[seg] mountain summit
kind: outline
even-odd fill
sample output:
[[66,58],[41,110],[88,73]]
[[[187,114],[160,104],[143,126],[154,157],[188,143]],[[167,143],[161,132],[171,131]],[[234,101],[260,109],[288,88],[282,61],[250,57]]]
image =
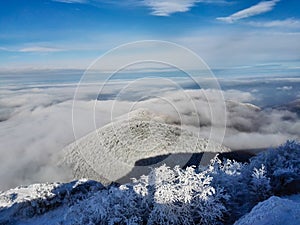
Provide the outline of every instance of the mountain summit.
[[[139,109],[129,113],[125,116],[120,117],[115,121],[103,127],[98,129],[68,146],[64,150],[64,158],[61,164],[66,165],[71,169],[75,179],[79,179],[83,177],[100,181],[107,184],[112,181],[116,181],[128,175],[135,165],[136,162],[142,159],[164,155],[170,155],[164,161],[167,165],[171,160],[176,165],[185,165],[189,160],[193,153],[214,152],[212,153],[229,152],[230,149],[207,139],[199,137],[196,133],[184,129],[179,125],[170,124],[168,116],[152,112],[146,109]],[[143,173],[147,173],[149,166],[140,166],[138,169]],[[191,153],[177,157],[171,155],[175,153]]]

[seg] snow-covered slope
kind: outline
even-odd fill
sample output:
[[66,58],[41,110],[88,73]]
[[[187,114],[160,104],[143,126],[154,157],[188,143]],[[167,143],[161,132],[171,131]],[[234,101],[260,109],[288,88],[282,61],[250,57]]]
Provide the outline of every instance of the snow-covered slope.
[[[66,147],[64,150],[65,155],[62,164],[66,165],[72,169],[74,178],[79,179],[82,177],[100,181],[103,183],[110,183],[110,181],[116,181],[130,173],[136,161],[146,158],[173,153],[187,153],[212,152],[228,152],[230,149],[207,139],[201,138],[196,134],[184,129],[179,126],[168,124],[168,117],[151,112],[145,109],[140,109],[130,113],[107,125],[95,131]],[[184,165],[189,159],[189,157],[178,159],[177,165]],[[144,170],[141,166],[140,170]]]
[[266,200],[257,204],[251,211],[251,212],[247,214],[236,222],[235,225],[281,225],[283,224],[288,225],[296,225],[300,224],[300,195],[293,195],[295,196],[290,196],[286,198],[282,198],[273,196]]
[[[91,195],[100,190],[104,189],[104,186],[98,182],[86,180],[80,180],[68,183],[54,183],[34,184],[27,186],[22,186],[0,193],[0,224],[55,224],[57,217],[61,210],[64,211],[74,203],[80,201],[83,197]],[[46,215],[46,222],[33,223],[32,221],[43,221],[42,215]],[[53,218],[49,217],[52,214],[54,214]]]

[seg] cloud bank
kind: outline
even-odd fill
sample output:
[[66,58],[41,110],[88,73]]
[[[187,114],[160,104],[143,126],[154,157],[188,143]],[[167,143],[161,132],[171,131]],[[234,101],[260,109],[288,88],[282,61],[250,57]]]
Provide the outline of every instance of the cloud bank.
[[[75,86],[70,85],[50,86],[46,88],[39,86],[21,89],[1,87],[0,92],[0,155],[0,189],[5,189],[22,184],[51,181],[62,181],[70,179],[69,172],[56,167],[57,161],[61,159],[61,151],[67,144],[72,143],[75,139],[72,128],[72,109]],[[218,124],[211,124],[210,104],[215,104],[218,100],[215,90],[178,90],[166,87],[166,88],[157,87],[157,82],[153,81],[152,85],[148,81],[147,85],[140,85],[140,88],[128,88],[126,93],[121,91],[126,83],[118,82],[111,83],[102,93],[103,98],[95,101],[94,95],[99,92],[99,86],[86,86],[82,95],[76,100],[76,111],[80,116],[76,123],[79,133],[75,133],[78,138],[86,134],[137,108],[144,108],[164,114],[169,123],[180,125],[187,129],[199,132],[201,136],[208,138],[212,125],[218,127]],[[278,145],[289,139],[300,139],[300,120],[296,113],[283,109],[263,109],[247,103],[253,101],[256,97],[250,92],[231,89],[223,92],[227,102],[227,127],[224,144],[233,149],[261,148]],[[91,119],[95,115],[95,122]],[[122,92],[120,96],[115,95]]]

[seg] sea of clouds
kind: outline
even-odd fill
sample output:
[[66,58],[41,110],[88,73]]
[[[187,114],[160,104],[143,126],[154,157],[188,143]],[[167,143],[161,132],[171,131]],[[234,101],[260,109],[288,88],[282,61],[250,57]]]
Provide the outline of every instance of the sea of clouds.
[[[211,122],[211,106],[219,101],[219,91],[210,89],[203,90],[195,89],[182,89],[156,81],[152,80],[144,80],[134,85],[124,81],[116,81],[106,84],[105,88],[100,89],[101,84],[81,86],[81,91],[74,102],[74,95],[76,91],[76,84],[47,85],[7,86],[0,87],[0,190],[35,182],[60,181],[71,179],[67,170],[55,167],[63,148],[77,139],[123,115],[138,108],[146,108],[164,115],[170,124],[175,124],[199,133],[202,137],[208,137],[212,126],[222,126]],[[226,101],[226,116],[220,108],[220,118],[225,117],[227,122],[226,131],[223,144],[233,149],[256,149],[279,145],[289,139],[300,139],[300,122],[298,114],[285,108],[261,108],[247,103],[256,101],[255,92],[242,91],[235,89],[228,89],[222,92]]]

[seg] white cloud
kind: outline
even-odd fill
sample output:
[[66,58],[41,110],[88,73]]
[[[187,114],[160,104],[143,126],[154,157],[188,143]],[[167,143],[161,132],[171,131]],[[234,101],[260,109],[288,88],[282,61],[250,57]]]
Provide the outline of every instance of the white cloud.
[[157,16],[168,16],[174,13],[181,12],[186,12],[190,10],[196,3],[210,3],[217,4],[221,3],[223,4],[228,2],[225,0],[128,0],[124,1],[112,0],[53,0],[51,1],[66,3],[83,3],[92,5],[97,7],[98,6],[102,4],[109,4],[118,5],[123,7],[130,6],[145,6],[151,8],[152,11],[151,14]]
[[224,3],[227,1],[219,0],[143,0],[144,5],[151,8],[152,9],[152,13],[150,14],[157,16],[168,16],[174,13],[181,12],[186,12],[190,10],[195,4],[200,3]]
[[277,90],[286,91],[292,90],[294,88],[291,86],[285,86],[281,87],[278,87],[276,88]]
[[85,3],[88,1],[86,0],[53,0],[54,2],[69,3]]
[[53,47],[46,47],[35,45],[37,46],[21,47],[18,46],[14,47],[0,47],[0,51],[12,52],[16,52],[33,53],[39,53],[56,52],[65,51],[65,49]]
[[281,0],[273,0],[269,1],[264,1],[260,2],[257,4],[250,7],[237,12],[227,17],[218,17],[217,20],[223,21],[228,23],[232,23],[239,20],[261,14],[271,11],[272,11],[276,4],[276,3],[280,1]]
[[231,89],[233,90],[228,90],[224,93],[224,97],[227,99],[233,100],[239,102],[250,102],[256,99],[254,97],[250,92],[242,92],[237,90]]
[[247,23],[250,25],[258,27],[263,27],[270,28],[275,27],[292,28],[300,28],[300,20],[291,18],[287,18],[289,19],[281,20],[266,21],[262,22],[254,22],[254,21]]
[[63,49],[56,48],[46,47],[36,46],[32,46],[34,47],[28,47],[17,50],[20,52],[35,52],[39,53],[46,52],[56,52],[63,51]]
[[[281,63],[295,61],[299,60],[300,45],[298,44],[300,39],[300,33],[297,32],[293,33],[272,31],[260,31],[258,32],[246,31],[238,33],[226,32],[227,31],[222,32],[222,35],[208,35],[198,31],[194,31],[185,37],[180,37],[174,41],[191,49],[199,54],[211,68],[227,68],[245,65],[251,65],[281,62]],[[240,72],[245,75],[245,70]],[[261,71],[262,68],[258,69]]]
[[[300,32],[284,32],[280,29],[260,29],[255,32],[253,29],[241,31],[237,33],[231,30],[219,32],[208,33],[199,29],[188,32],[184,32],[166,39],[182,45],[192,50],[205,60],[208,65],[212,68],[236,67],[244,65],[262,64],[269,63],[280,63],[284,64],[299,61],[300,44],[299,46]],[[91,54],[86,54],[82,57],[68,57],[63,59],[55,57],[49,57],[46,64],[38,59],[30,61],[26,61],[24,57],[17,60],[7,58],[7,62],[3,63],[0,69],[6,68],[11,70],[20,69],[31,67],[43,69],[43,68],[56,69],[86,69],[96,58]],[[78,42],[57,44],[53,43],[32,43],[20,46],[1,46],[3,51],[17,51],[21,49],[33,46],[43,46],[69,52],[78,51],[85,51],[89,52],[96,51],[104,53],[106,51],[122,43],[118,40],[113,36],[108,35],[103,39],[107,40],[99,44],[96,39],[101,40],[98,35],[92,42],[82,43]],[[115,56],[115,61],[123,61],[123,58],[127,59],[133,55],[130,50],[123,56]],[[133,41],[132,35],[126,35],[121,39],[125,42]],[[182,61],[184,59],[177,54],[172,54],[172,58],[177,58]],[[142,40],[148,38],[146,36],[133,37]],[[166,51],[163,49],[161,54]]]
[[152,10],[152,15],[161,16],[168,16],[173,13],[180,12],[184,12],[189,11],[191,7],[192,7],[196,4],[197,0],[179,0],[181,1],[175,0],[167,0],[162,1],[158,0],[145,0],[144,2],[146,6],[150,7]]

